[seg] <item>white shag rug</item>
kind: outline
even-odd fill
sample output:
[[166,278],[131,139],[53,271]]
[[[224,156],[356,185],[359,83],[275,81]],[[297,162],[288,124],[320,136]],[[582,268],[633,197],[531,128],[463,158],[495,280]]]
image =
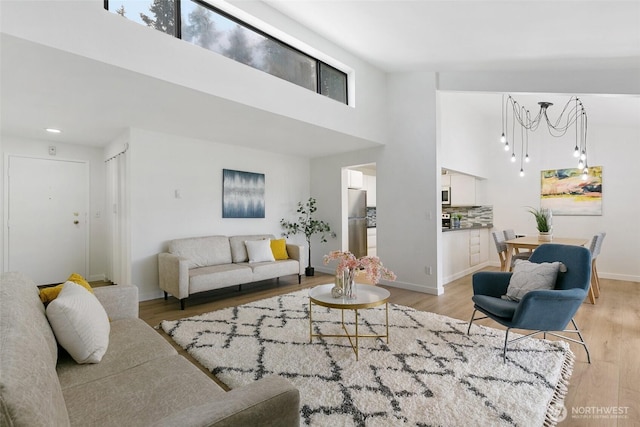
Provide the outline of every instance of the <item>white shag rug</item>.
[[[467,336],[467,322],[394,304],[389,304],[390,344],[383,339],[360,339],[360,353],[358,362],[347,338],[315,338],[309,344],[308,289],[176,321],[162,321],[161,328],[231,389],[270,375],[284,376],[299,389],[301,398],[301,425],[324,426],[532,426],[555,425],[561,412],[574,359],[567,343],[531,338],[509,345],[506,364],[502,358],[504,331],[474,325]],[[314,333],[341,334],[340,311],[313,305]],[[384,334],[384,305],[373,309],[360,310],[360,333]],[[353,329],[353,311],[345,311],[345,319]]]

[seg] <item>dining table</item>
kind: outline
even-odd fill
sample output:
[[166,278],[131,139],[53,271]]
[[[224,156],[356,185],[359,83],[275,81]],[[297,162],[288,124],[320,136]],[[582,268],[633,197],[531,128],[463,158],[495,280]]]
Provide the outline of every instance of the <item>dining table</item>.
[[524,249],[533,250],[543,244],[559,244],[579,246],[584,246],[589,242],[589,238],[553,237],[551,241],[543,241],[538,239],[538,236],[522,236],[514,239],[506,240],[507,249],[505,266],[503,271],[508,271],[512,261],[513,253],[517,250]]

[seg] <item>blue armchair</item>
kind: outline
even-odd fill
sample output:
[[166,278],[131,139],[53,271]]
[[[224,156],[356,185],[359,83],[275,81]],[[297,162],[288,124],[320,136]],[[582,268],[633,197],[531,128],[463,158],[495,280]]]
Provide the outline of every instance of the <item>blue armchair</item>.
[[[536,263],[560,261],[567,267],[567,271],[559,273],[553,290],[536,290],[526,293],[519,302],[501,299],[506,294],[512,272],[477,272],[472,277],[474,310],[466,333],[469,335],[473,321],[489,318],[507,327],[503,351],[503,359],[506,363],[507,344],[542,332],[546,338],[547,333],[582,345],[585,349],[589,363],[591,363],[588,348],[573,318],[587,295],[590,284],[591,266],[591,255],[589,250],[584,247],[555,244],[544,244],[537,248],[530,257],[529,262]],[[509,333],[510,329],[522,329],[535,331],[528,334],[509,341]],[[555,333],[553,332],[576,333],[579,340]],[[570,321],[575,329],[565,329]],[[475,318],[478,311],[486,316]]]

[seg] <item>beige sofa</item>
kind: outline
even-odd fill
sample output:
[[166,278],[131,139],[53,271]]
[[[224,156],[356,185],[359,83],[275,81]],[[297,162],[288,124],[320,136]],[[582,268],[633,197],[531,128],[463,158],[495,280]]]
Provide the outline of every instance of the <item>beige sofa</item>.
[[250,425],[299,426],[299,393],[287,380],[277,377],[269,377],[246,386],[226,392],[204,373],[182,356],[158,333],[138,318],[137,288],[133,286],[110,286],[95,288],[95,294],[110,318],[109,347],[98,364],[78,364],[63,350],[59,351],[35,283],[20,273],[3,273],[0,285],[0,426],[210,426],[246,426]]
[[274,240],[274,235],[264,234],[265,235],[213,236],[177,239],[169,242],[168,252],[158,254],[159,286],[164,292],[166,300],[169,293],[180,300],[181,308],[184,309],[186,298],[195,293],[285,276],[298,273],[298,283],[301,283],[305,263],[304,246],[286,244],[289,259],[266,262],[250,263],[245,243],[249,240]]

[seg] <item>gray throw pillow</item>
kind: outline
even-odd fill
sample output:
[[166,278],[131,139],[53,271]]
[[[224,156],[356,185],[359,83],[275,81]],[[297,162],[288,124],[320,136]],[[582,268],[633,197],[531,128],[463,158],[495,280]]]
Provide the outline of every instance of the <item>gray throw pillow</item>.
[[513,269],[506,295],[504,295],[500,298],[507,300],[518,301],[528,292],[534,290],[549,290],[554,289],[558,271],[566,272],[566,267],[561,262],[543,263],[535,263],[525,260],[516,260]]

